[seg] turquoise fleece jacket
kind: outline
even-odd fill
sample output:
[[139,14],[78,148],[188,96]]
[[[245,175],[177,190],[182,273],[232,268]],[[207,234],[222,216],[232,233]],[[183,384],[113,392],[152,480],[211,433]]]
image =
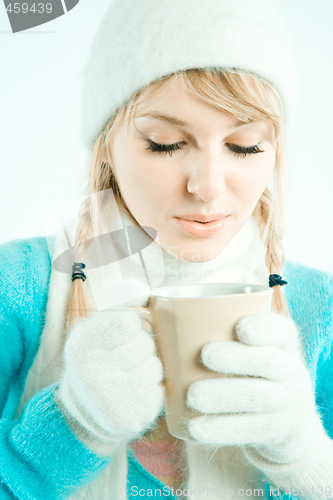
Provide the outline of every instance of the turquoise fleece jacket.
[[[72,433],[67,426],[53,399],[53,394],[56,384],[52,384],[38,393],[28,402],[20,419],[12,419],[22,393],[27,375],[39,347],[40,337],[43,329],[51,267],[46,238],[37,237],[24,240],[16,240],[0,246],[0,441],[0,500],[51,500],[68,498],[82,486],[94,480],[110,462],[88,450]],[[316,392],[316,401],[326,432],[333,438],[333,275],[287,261],[283,270],[283,277],[289,282],[285,292],[292,317],[300,329],[306,349],[306,359]],[[135,498],[130,493],[132,484],[145,490],[158,488],[162,489],[164,485],[143,468],[129,451],[128,460],[128,498]],[[267,482],[266,493],[269,499],[269,486]],[[285,499],[294,498],[284,495]]]

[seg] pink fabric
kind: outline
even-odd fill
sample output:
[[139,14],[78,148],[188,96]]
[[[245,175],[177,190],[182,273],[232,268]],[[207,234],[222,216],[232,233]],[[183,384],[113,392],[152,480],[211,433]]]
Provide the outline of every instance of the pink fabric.
[[154,442],[150,442],[142,440],[139,440],[129,443],[137,459],[143,467],[155,476],[167,476],[171,477],[179,475],[179,469],[177,466],[178,460],[182,449],[183,443],[180,441],[161,440]]

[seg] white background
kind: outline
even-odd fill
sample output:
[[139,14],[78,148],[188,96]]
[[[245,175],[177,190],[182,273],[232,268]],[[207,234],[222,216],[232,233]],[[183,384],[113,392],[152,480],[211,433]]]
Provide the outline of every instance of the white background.
[[[0,243],[14,239],[46,234],[45,222],[48,214],[65,203],[80,196],[86,164],[87,152],[80,139],[80,73],[86,60],[93,35],[111,0],[80,0],[79,4],[67,14],[51,22],[20,33],[12,34],[3,3],[0,4],[0,40],[1,62],[0,97],[0,212],[1,216]],[[289,23],[294,44],[299,82],[298,108],[294,133],[288,137],[287,213],[285,245],[287,258],[306,265],[333,272],[333,97],[333,32],[332,28],[333,0],[288,0],[276,0]]]

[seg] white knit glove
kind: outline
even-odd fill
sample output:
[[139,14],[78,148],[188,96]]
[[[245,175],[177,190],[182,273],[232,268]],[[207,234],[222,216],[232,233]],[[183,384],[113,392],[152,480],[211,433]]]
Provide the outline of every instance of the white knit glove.
[[163,377],[163,369],[161,361],[156,355],[155,346],[152,336],[143,328],[141,318],[134,312],[105,312],[101,311],[94,314],[91,318],[79,320],[70,333],[64,349],[64,371],[58,389],[55,393],[55,399],[74,433],[90,449],[101,455],[111,455],[120,442],[130,441],[149,428],[163,408],[164,392],[161,384]]
[[[198,441],[215,446],[242,445],[247,458],[277,485],[284,489],[295,486],[305,488],[309,491],[312,487],[331,487],[333,499],[333,442],[326,434],[316,409],[314,393],[310,376],[306,368],[300,346],[297,327],[291,319],[275,313],[246,316],[236,326],[236,334],[239,342],[217,341],[208,344],[201,350],[202,361],[205,366],[218,372],[243,376],[230,378],[226,377],[199,381],[192,384],[188,390],[187,405],[205,414],[224,414],[222,415],[207,415],[192,419],[188,424],[189,433]],[[305,498],[321,498],[320,490],[314,490],[313,494]]]

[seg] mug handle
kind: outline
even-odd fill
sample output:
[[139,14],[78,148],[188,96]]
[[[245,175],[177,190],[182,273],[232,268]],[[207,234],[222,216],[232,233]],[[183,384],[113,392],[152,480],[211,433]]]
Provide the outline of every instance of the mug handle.
[[148,302],[147,306],[128,306],[125,308],[135,312],[143,319],[148,322],[152,327],[153,325],[153,317],[149,302]]

